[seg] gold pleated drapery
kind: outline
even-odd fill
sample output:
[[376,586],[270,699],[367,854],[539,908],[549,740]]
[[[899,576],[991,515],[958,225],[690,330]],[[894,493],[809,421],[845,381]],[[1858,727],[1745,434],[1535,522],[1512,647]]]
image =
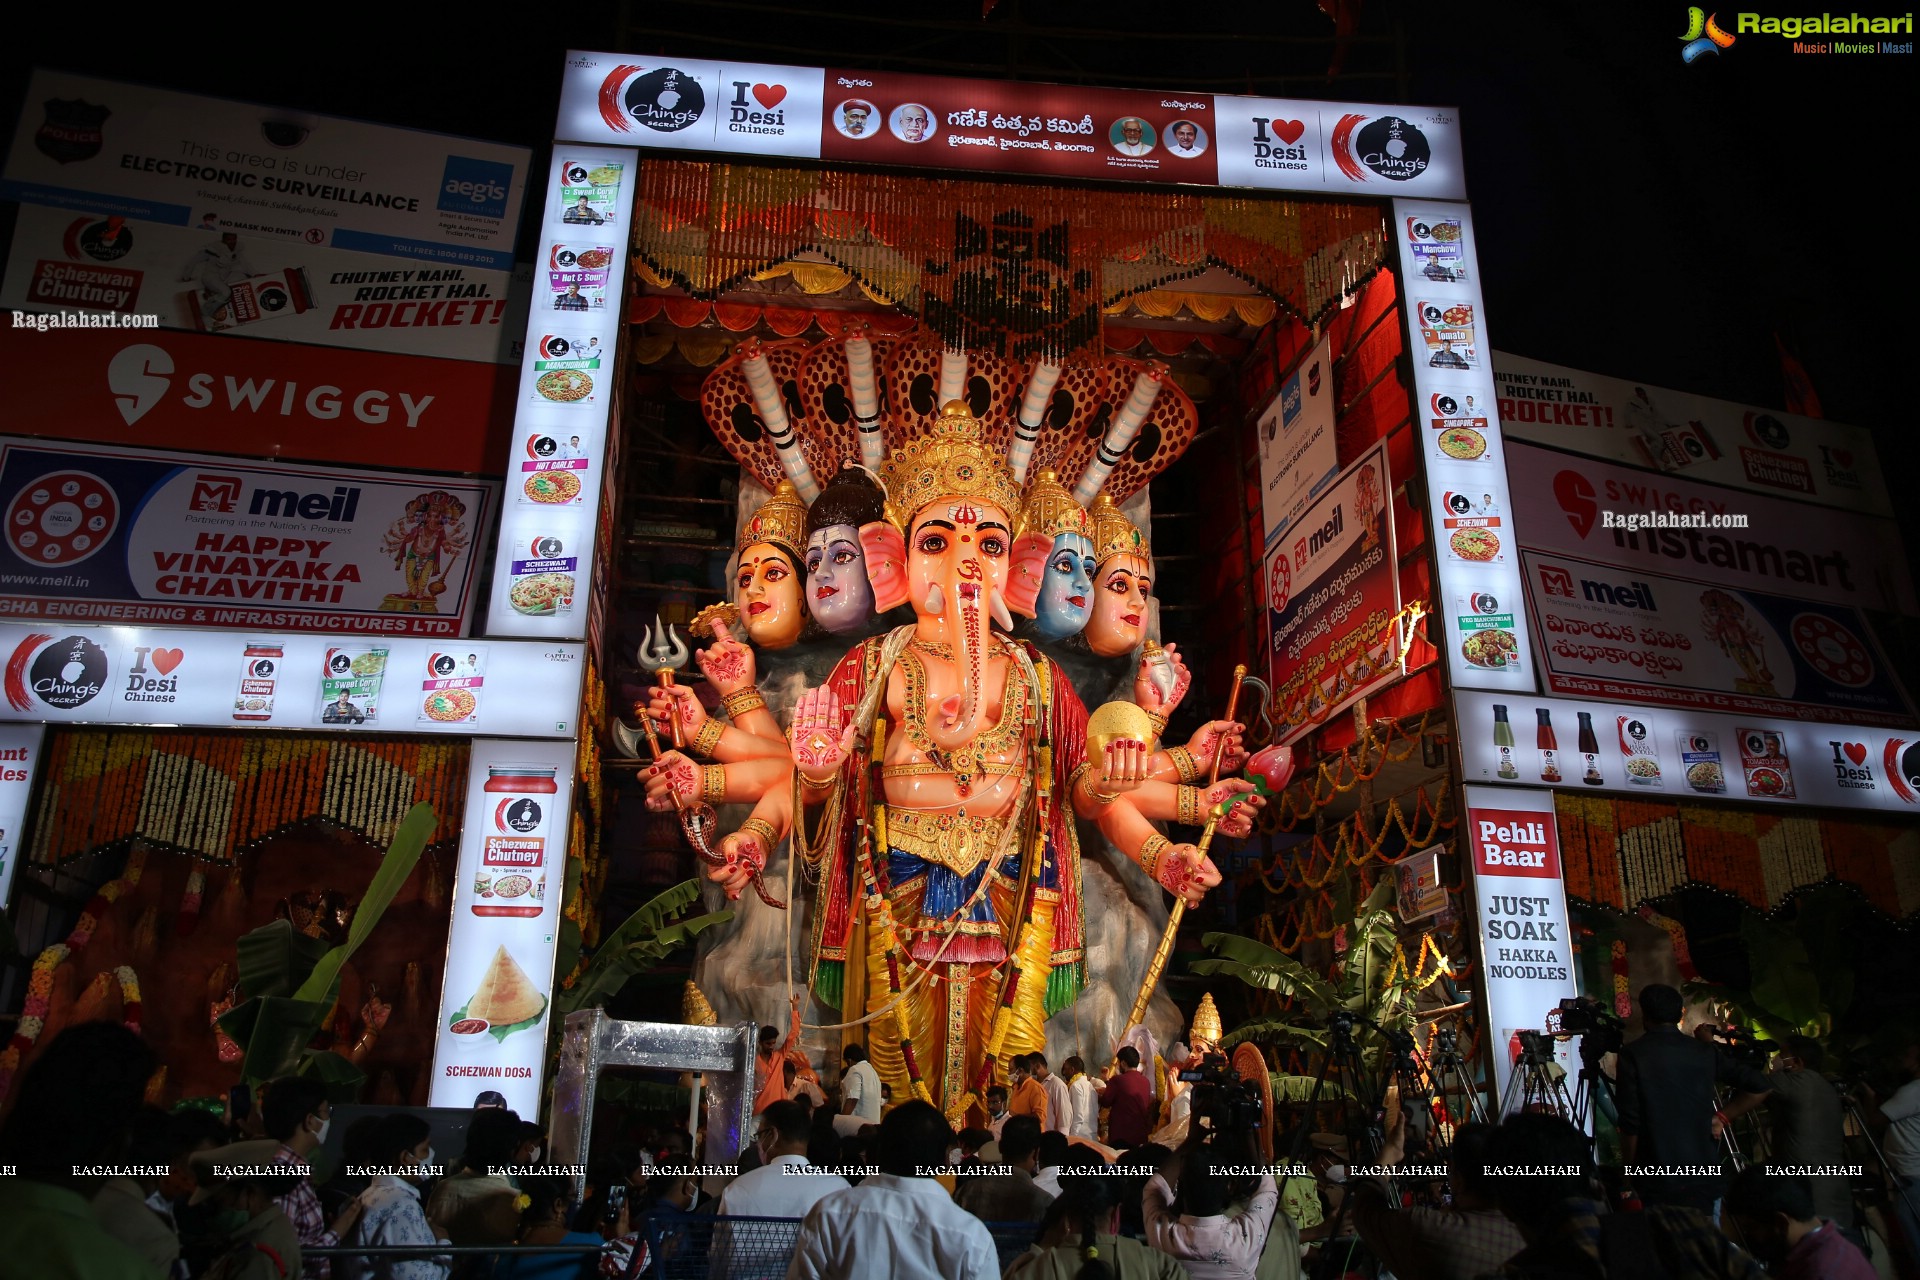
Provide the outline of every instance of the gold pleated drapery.
[[1305,322],[1316,320],[1380,265],[1389,242],[1380,205],[1161,190],[1104,189],[922,177],[818,168],[775,168],[663,160],[647,162],[641,174],[634,216],[636,257],[649,277],[711,300],[801,258],[836,269],[787,268],[804,289],[810,269],[821,287],[843,274],[870,296],[918,316],[951,345],[1026,358],[1061,358],[1098,351],[1102,310],[1217,267],[1231,272]]

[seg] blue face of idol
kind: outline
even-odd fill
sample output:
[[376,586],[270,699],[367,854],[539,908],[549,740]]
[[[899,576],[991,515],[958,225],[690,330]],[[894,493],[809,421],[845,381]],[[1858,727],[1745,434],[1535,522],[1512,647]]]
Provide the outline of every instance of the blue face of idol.
[[1035,605],[1034,629],[1048,641],[1058,641],[1078,633],[1084,628],[1092,612],[1092,577],[1095,570],[1091,540],[1084,535],[1068,532],[1057,536],[1050,551]]

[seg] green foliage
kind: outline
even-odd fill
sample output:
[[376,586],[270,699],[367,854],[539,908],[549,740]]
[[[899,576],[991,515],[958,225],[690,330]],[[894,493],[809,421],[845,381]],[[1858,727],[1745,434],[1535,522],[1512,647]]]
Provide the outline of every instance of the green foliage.
[[[1329,980],[1268,945],[1239,935],[1215,932],[1203,936],[1202,943],[1213,955],[1189,966],[1197,974],[1230,976],[1293,1001],[1293,1008],[1280,1016],[1257,1018],[1239,1025],[1223,1036],[1223,1047],[1230,1048],[1242,1043],[1325,1049],[1328,1035],[1321,1025],[1336,1011],[1344,1010],[1386,1029],[1409,1030],[1414,1024],[1413,974],[1405,970],[1395,973],[1395,957],[1399,949],[1398,924],[1393,912],[1394,890],[1392,877],[1383,875],[1367,898],[1355,905],[1351,880],[1343,880],[1335,893],[1336,913],[1345,908],[1347,946],[1338,974]],[[1356,1036],[1367,1066],[1374,1069],[1385,1053],[1381,1037],[1363,1029]]]
[[1849,927],[1858,904],[1847,890],[1837,885],[1823,885],[1797,896],[1790,923],[1774,923],[1750,908],[1741,912],[1740,933],[1749,966],[1749,986],[1745,989],[1704,981],[1686,983],[1686,995],[1715,999],[1731,1007],[1745,1026],[1777,1041],[1791,1034],[1805,1035],[1834,1049],[1827,1041],[1836,1022],[1849,1009],[1855,992],[1855,971]]
[[691,878],[651,899],[604,939],[572,987],[555,993],[555,1009],[563,1015],[588,1007],[601,1006],[616,996],[631,978],[645,972],[683,946],[690,945],[704,930],[733,920],[734,912],[728,909],[687,918],[675,918],[700,901],[700,881]]
[[312,1075],[326,1081],[335,1100],[352,1101],[365,1077],[345,1058],[308,1049],[338,998],[340,971],[375,927],[417,864],[437,822],[431,805],[416,804],[401,822],[379,868],[359,902],[345,942],[336,947],[297,931],[287,920],[275,920],[241,937],[236,943],[238,986],[244,1001],[218,1019],[220,1028],[243,1048],[241,1078],[251,1086],[289,1074]]

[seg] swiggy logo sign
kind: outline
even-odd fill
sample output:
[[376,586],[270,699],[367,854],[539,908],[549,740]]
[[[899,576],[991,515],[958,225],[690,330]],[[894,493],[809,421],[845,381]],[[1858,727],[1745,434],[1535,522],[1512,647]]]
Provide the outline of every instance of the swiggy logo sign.
[[1704,55],[1717,54],[1720,49],[1730,47],[1736,38],[1717,25],[1717,14],[1709,14],[1700,7],[1689,7],[1687,29],[1679,38],[1684,42],[1681,54],[1684,63],[1689,65]]

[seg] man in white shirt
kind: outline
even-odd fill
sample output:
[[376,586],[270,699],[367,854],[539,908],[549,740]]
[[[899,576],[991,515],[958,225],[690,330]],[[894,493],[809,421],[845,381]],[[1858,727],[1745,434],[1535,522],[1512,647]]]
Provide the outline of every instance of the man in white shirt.
[[873,1154],[882,1171],[856,1186],[831,1193],[813,1206],[800,1227],[786,1280],[858,1280],[879,1275],[891,1280],[998,1280],[1001,1271],[992,1237],[982,1222],[956,1204],[932,1175],[944,1167],[954,1134],[937,1108],[917,1099],[900,1104],[882,1120]]
[[1099,1134],[1099,1093],[1104,1085],[1085,1072],[1083,1060],[1078,1055],[1067,1058],[1063,1065],[1062,1073],[1067,1077],[1072,1106],[1072,1119],[1068,1132],[1070,1138],[1084,1138],[1098,1141]]
[[1030,1075],[1043,1086],[1048,1100],[1047,1115],[1042,1126],[1044,1132],[1070,1133],[1074,1114],[1071,1093],[1067,1083],[1051,1070],[1043,1053],[1036,1051],[1028,1055]]
[[843,1052],[843,1069],[841,1086],[842,1102],[841,1113],[833,1119],[835,1132],[844,1136],[856,1134],[863,1125],[880,1123],[882,1115],[882,1100],[881,1082],[862,1045],[856,1043],[846,1046]]
[[1883,1101],[1879,1101],[1869,1086],[1861,1085],[1861,1098],[1869,1127],[1879,1130],[1885,1158],[1906,1185],[1896,1188],[1891,1200],[1901,1227],[1910,1240],[1920,1240],[1920,1039],[1910,1038],[1901,1048],[1898,1063],[1908,1080]]
[[[806,1157],[812,1113],[799,1102],[781,1101],[771,1105],[761,1114],[757,1146],[762,1164],[729,1183],[716,1208],[720,1217],[777,1218],[802,1219],[820,1199],[850,1186],[844,1178],[812,1166]],[[735,1232],[730,1223],[717,1224],[712,1249],[715,1276],[769,1278],[784,1275],[792,1241],[766,1229],[775,1224],[751,1224]]]

